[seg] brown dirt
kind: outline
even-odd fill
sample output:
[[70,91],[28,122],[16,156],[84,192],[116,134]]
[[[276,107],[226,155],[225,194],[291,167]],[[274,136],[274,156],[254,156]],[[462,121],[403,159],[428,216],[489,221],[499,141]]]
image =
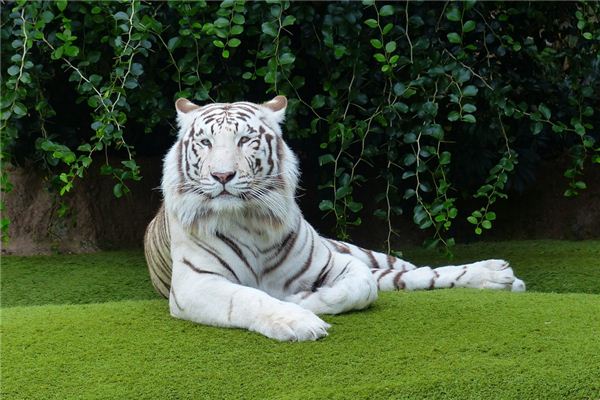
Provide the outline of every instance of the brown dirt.
[[[10,180],[13,184],[13,190],[3,196],[6,207],[6,212],[11,221],[9,228],[9,242],[2,245],[2,253],[24,255],[56,253],[74,253],[91,252],[103,249],[132,248],[141,246],[144,231],[146,226],[160,205],[161,196],[159,191],[154,189],[159,186],[162,160],[158,159],[138,160],[144,179],[138,182],[127,183],[132,191],[117,200],[111,191],[115,181],[92,170],[84,180],[76,182],[74,190],[62,199],[52,190],[43,175],[31,168],[23,167],[10,167]],[[69,211],[65,217],[57,217],[61,201],[68,205]]]

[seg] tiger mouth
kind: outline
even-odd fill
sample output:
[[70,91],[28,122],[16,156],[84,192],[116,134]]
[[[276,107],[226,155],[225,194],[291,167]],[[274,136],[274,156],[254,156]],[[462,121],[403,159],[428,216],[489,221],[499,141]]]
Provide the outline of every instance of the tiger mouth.
[[220,193],[213,197],[212,197],[213,199],[222,198],[226,199],[227,198],[240,198],[240,196],[238,195],[236,195],[224,189]]

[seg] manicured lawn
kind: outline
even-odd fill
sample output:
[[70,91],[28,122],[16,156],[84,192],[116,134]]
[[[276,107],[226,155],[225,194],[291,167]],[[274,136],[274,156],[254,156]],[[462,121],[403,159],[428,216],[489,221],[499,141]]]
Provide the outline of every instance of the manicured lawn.
[[[332,326],[329,337],[314,343],[279,343],[250,332],[201,326],[169,318],[166,301],[158,298],[151,289],[141,252],[111,252],[89,255],[17,258],[2,257],[2,287],[1,398],[6,399],[213,399],[329,399],[464,398],[497,399],[596,399],[600,397],[600,241],[572,242],[537,241],[482,244],[457,247],[456,261],[495,257],[510,259],[518,276],[526,281],[530,292],[520,293],[460,290],[384,293],[370,310],[325,318]],[[437,266],[444,258],[418,249],[404,251],[408,259]]]

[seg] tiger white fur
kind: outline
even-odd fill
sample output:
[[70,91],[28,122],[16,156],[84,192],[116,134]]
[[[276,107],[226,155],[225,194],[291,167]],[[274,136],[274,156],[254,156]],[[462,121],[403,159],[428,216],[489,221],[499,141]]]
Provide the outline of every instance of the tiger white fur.
[[524,282],[516,278],[508,263],[502,260],[487,260],[465,265],[435,268],[418,267],[397,258],[321,237],[303,217],[294,197],[299,175],[297,158],[282,139],[281,125],[288,101],[282,95],[262,105],[244,102],[198,106],[185,99],[179,99],[176,104],[180,134],[165,158],[162,185],[164,204],[148,227],[145,237],[145,253],[153,285],[158,292],[169,299],[170,312],[174,317],[216,326],[244,328],[281,341],[315,340],[326,335],[329,327],[317,314],[335,314],[366,308],[376,300],[378,290],[411,290],[456,287],[525,290]]

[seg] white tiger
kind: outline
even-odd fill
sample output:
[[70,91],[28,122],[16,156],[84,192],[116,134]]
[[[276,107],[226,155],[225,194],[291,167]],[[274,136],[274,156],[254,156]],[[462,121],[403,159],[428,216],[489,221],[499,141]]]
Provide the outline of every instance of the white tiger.
[[288,103],[284,96],[279,96],[261,105],[245,102],[210,104],[200,107],[185,99],[179,99],[176,104],[180,134],[165,158],[162,185],[164,204],[148,227],[145,237],[145,253],[153,284],[159,293],[169,298],[170,312],[174,317],[216,326],[244,328],[281,341],[315,340],[326,335],[330,326],[315,314],[336,314],[367,307],[376,300],[378,290],[410,290],[457,287],[525,290],[524,282],[516,278],[508,263],[502,260],[488,260],[460,266],[449,266],[433,269],[426,267],[418,268],[408,262],[346,243],[323,238],[304,219],[294,197],[299,175],[297,158],[283,140],[280,126]]

